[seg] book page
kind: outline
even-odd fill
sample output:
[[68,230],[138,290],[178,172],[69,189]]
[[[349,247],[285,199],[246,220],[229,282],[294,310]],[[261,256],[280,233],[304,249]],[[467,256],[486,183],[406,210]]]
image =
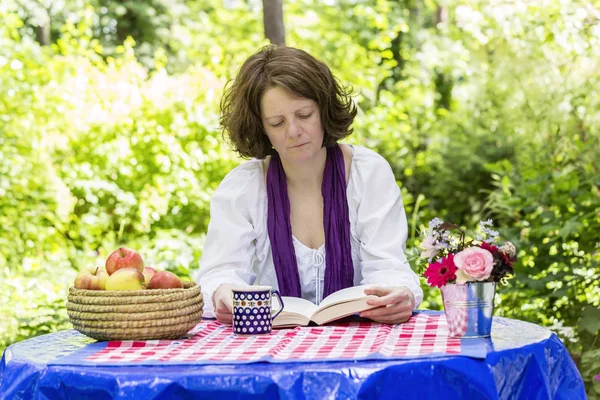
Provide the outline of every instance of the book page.
[[348,316],[353,315],[362,311],[378,307],[367,304],[367,302],[373,295],[359,299],[351,300],[352,301],[338,303],[322,309],[318,309],[312,317],[312,321],[319,325],[326,324],[333,321],[341,319]]
[[[306,325],[310,322],[311,315],[317,310],[317,306],[310,301],[300,298],[283,296],[282,298],[284,305],[284,309],[273,321],[273,326]],[[281,307],[275,298],[273,304],[273,309],[277,310]]]
[[324,309],[339,303],[347,302],[359,299],[366,297],[371,297],[364,294],[364,290],[373,285],[360,285],[346,288],[333,293],[328,296],[322,300],[318,308],[320,310]]

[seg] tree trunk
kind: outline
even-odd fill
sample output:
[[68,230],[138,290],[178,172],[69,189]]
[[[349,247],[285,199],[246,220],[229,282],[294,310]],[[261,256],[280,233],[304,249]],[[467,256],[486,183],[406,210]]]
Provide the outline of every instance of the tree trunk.
[[[437,101],[437,107],[450,110],[452,99],[452,93],[454,82],[451,76],[446,75],[443,71],[436,70],[435,79],[436,90],[439,94],[439,98]],[[448,21],[448,7],[438,6],[435,15],[435,26],[438,31],[447,27]]]
[[437,28],[438,24],[443,24],[447,23],[448,19],[448,8],[443,6],[438,6],[436,10],[435,17],[435,24]]
[[36,36],[39,43],[43,46],[49,46],[51,43],[51,36],[50,25],[49,21],[43,25],[39,26],[36,27]]
[[49,46],[51,43],[51,17],[50,10],[46,10],[46,14],[47,18],[44,18],[44,20],[41,24],[35,27],[36,38],[40,44],[40,45],[45,46]]
[[263,0],[263,17],[265,37],[270,40],[271,43],[278,45],[285,45],[285,30],[283,20],[283,10],[282,6],[283,0]]

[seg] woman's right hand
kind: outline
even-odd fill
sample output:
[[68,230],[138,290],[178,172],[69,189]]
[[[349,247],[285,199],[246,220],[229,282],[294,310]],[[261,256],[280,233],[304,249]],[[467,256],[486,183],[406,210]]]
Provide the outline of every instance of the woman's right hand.
[[231,284],[221,284],[213,294],[213,303],[215,307],[215,315],[217,320],[222,323],[228,324],[232,324],[232,313],[233,295],[232,288],[235,286]]

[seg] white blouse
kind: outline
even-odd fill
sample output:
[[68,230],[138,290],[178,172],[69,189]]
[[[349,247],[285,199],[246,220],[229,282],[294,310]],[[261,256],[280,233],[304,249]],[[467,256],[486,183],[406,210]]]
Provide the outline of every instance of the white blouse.
[[[267,228],[267,196],[262,160],[254,159],[245,162],[234,169],[225,177],[215,192],[210,205],[210,220],[204,249],[196,279],[201,287],[204,298],[204,317],[214,317],[213,293],[223,283],[246,285],[266,285],[278,290],[278,285]],[[347,191],[351,232],[351,243],[355,285],[404,286],[410,289],[414,295],[416,308],[420,304],[423,294],[418,277],[411,269],[404,253],[407,236],[407,222],[400,191],[390,167],[386,160],[378,154],[362,146],[352,146],[353,154]],[[325,246],[315,249],[309,248],[293,237],[303,298],[318,304],[323,298],[325,263]]]

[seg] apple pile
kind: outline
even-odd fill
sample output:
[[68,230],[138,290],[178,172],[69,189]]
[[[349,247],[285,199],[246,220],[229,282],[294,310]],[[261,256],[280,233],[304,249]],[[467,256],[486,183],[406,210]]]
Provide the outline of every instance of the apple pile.
[[99,290],[129,290],[160,289],[183,288],[183,284],[177,275],[168,271],[158,271],[151,267],[145,267],[144,262],[140,254],[135,250],[125,247],[121,247],[110,254],[105,263],[105,268],[96,267],[84,269],[78,273],[73,286],[78,289]]

